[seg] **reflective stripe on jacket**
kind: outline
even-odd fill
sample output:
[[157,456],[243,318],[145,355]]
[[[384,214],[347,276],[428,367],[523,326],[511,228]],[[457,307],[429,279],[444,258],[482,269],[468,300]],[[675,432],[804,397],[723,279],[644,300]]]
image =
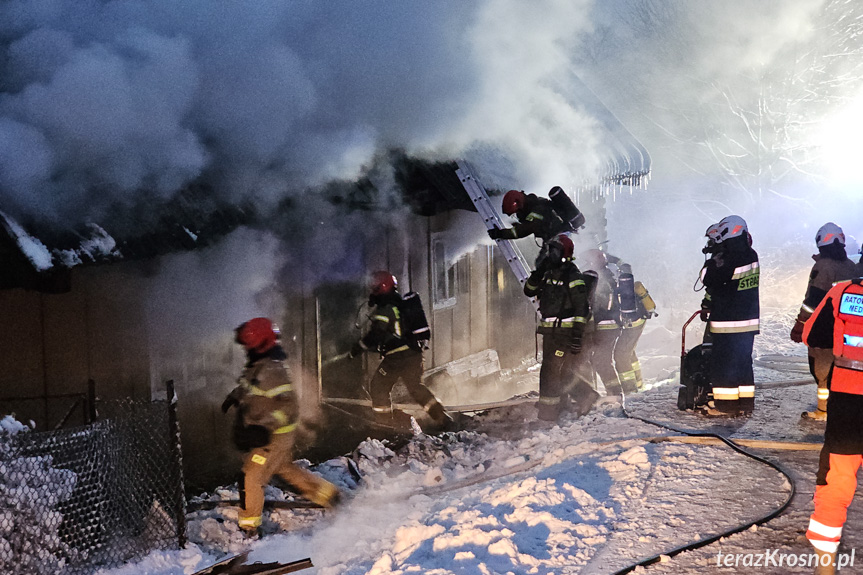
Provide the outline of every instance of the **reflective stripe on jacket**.
[[725,241],[731,243],[732,247],[716,254],[706,262],[702,271],[702,280],[708,293],[705,299],[710,311],[709,330],[714,333],[760,332],[760,316],[759,293],[760,269],[757,253],[749,247],[743,236]]

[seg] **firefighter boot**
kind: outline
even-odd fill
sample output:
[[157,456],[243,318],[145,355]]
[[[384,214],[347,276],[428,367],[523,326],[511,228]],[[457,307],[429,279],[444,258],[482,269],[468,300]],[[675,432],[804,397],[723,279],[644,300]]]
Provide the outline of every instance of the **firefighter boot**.
[[826,421],[827,417],[827,406],[829,394],[829,388],[818,386],[817,393],[817,405],[815,410],[801,413],[801,418],[817,421]]
[[538,418],[543,421],[552,422],[556,422],[560,415],[560,402],[558,401],[553,402],[547,401],[543,401],[544,398],[540,398],[540,400],[537,404]]
[[835,568],[836,552],[831,553],[819,550],[816,549],[816,555],[818,559],[814,574],[815,575],[835,575]]
[[601,397],[599,393],[590,386],[587,382],[579,381],[569,393],[571,400],[571,405],[570,410],[574,412],[579,417],[583,416],[588,413],[593,406]]
[[817,408],[812,411],[803,412],[800,416],[804,419],[818,421],[827,421],[827,412]]
[[427,412],[429,416],[434,422],[435,426],[441,431],[447,431],[454,428],[455,423],[451,415],[448,413],[440,402],[436,401],[427,408]]
[[306,498],[314,503],[326,508],[331,508],[337,505],[341,499],[341,494],[337,487],[331,483],[323,480],[322,483],[314,490],[304,495]]

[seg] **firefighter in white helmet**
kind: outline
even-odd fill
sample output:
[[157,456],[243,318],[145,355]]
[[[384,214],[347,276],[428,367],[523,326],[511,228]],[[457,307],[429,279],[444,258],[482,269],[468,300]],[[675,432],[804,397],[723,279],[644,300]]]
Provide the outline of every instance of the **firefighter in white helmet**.
[[723,219],[713,228],[708,229],[708,239],[714,242],[709,251],[712,255],[705,263],[701,271],[701,278],[707,293],[702,304],[702,319],[708,321],[708,330],[712,345],[710,372],[714,405],[704,409],[705,414],[712,416],[731,416],[751,414],[755,401],[755,390],[752,357],[754,338],[760,329],[759,286],[760,268],[757,254],[751,247],[751,239],[746,222],[740,216],[732,215]]
[[[845,235],[841,227],[832,222],[827,222],[817,232],[815,238],[818,254],[813,256],[815,262],[810,273],[807,289],[795,323],[789,335],[793,342],[801,343],[804,325],[820,302],[835,283],[856,277],[856,265],[847,257]],[[810,372],[817,382],[817,404],[815,409],[801,414],[805,418],[823,421],[827,418],[827,400],[829,396],[828,380],[833,361],[832,350],[809,346],[808,355]]]

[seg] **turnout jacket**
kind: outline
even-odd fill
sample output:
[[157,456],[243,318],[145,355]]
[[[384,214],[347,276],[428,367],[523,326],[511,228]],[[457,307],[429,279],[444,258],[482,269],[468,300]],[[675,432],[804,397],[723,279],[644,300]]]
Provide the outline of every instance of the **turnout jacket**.
[[833,350],[834,362],[829,381],[830,394],[828,402],[828,415],[825,433],[825,449],[831,453],[844,454],[863,454],[863,427],[860,423],[863,419],[863,280],[857,279],[837,283],[830,289],[805,324],[803,332],[803,341],[807,346]]
[[518,220],[511,228],[505,228],[501,230],[501,239],[516,239],[526,237],[532,234],[543,241],[547,241],[559,234],[568,230],[569,226],[555,211],[551,200],[539,197],[534,194],[526,194],[524,207],[515,214]]
[[709,327],[711,333],[725,333],[760,332],[759,281],[760,271],[757,253],[750,247],[746,236],[739,236],[722,242],[726,249],[716,253],[705,263],[700,276],[707,292],[702,306],[710,310]]
[[524,286],[523,291],[529,297],[537,297],[539,301],[540,323],[536,331],[541,334],[551,334],[563,329],[579,334],[583,333],[589,313],[589,305],[586,285],[583,276],[575,264],[570,260],[566,260],[560,266],[547,270],[537,270],[532,272]]
[[843,248],[841,257],[832,257],[828,254],[821,254],[814,256],[816,260],[811,270],[805,295],[799,314],[800,320],[805,321],[813,313],[815,309],[835,283],[857,277],[857,268],[855,263],[846,256]]
[[262,355],[256,354],[251,355],[239,379],[238,384],[228,397],[237,403],[239,423],[246,427],[255,426],[263,427],[272,434],[288,433],[295,429],[299,413],[297,398],[288,369],[284,362],[286,355],[282,347],[278,345]]
[[367,350],[376,350],[382,355],[387,355],[413,349],[420,352],[418,347],[410,345],[403,319],[398,304],[402,301],[401,294],[393,293],[383,296],[379,296],[375,302],[375,306],[370,316],[371,324],[368,331],[360,341],[361,347]]

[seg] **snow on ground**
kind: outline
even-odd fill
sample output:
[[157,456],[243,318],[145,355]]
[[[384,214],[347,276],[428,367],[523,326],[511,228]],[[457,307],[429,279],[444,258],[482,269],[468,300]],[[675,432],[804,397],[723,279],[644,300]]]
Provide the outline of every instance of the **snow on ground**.
[[[649,438],[667,434],[657,427],[624,417],[618,404],[606,404],[586,417],[549,428],[531,429],[535,409],[527,403],[511,409],[509,415],[520,432],[514,439],[512,426],[490,427],[490,433],[468,432],[432,437],[421,435],[396,454],[379,441],[366,441],[357,451],[362,481],[349,492],[348,501],[336,511],[299,510],[272,511],[265,524],[266,536],[252,543],[251,561],[292,561],[310,556],[316,567],[307,572],[328,575],[427,573],[610,573],[640,559],[760,517],[775,509],[788,496],[789,486],[778,472],[723,447],[649,442]],[[155,553],[136,564],[104,572],[113,575],[146,573],[156,575],[190,573],[245,545],[236,529],[236,508],[224,508],[190,515],[189,535],[193,543],[184,551]],[[343,465],[331,464],[318,471],[350,488]],[[282,497],[272,487],[267,498]],[[522,470],[494,479],[509,469]]]
[[[757,520],[776,510],[789,496],[791,487],[783,474],[724,446],[687,444],[657,439],[675,433],[637,419],[643,418],[686,430],[715,432],[733,438],[820,443],[824,424],[800,421],[800,413],[813,407],[815,388],[806,375],[800,348],[791,348],[778,339],[760,342],[756,372],[759,389],[753,417],[718,421],[676,410],[678,357],[655,353],[642,361],[656,376],[649,391],[627,399],[624,407],[607,399],[581,420],[566,416],[558,426],[537,424],[533,404],[526,403],[477,415],[465,430],[436,437],[417,434],[409,444],[395,451],[388,443],[368,439],[351,455],[362,478],[357,482],[346,456],[313,468],[345,489],[346,500],[336,511],[275,509],[265,512],[264,536],[257,541],[245,542],[236,526],[237,509],[229,506],[189,514],[189,544],[185,550],[156,552],[136,563],[100,572],[104,575],[188,575],[230,554],[250,548],[250,561],[292,561],[309,557],[316,567],[303,572],[322,575],[483,574],[609,574],[650,557]],[[789,508],[776,519],[694,551],[682,553],[646,568],[655,573],[739,573],[742,568],[717,565],[718,553],[769,553],[808,554],[811,550],[803,535],[811,510],[818,451],[753,450],[782,466],[794,478],[798,491]],[[863,538],[863,513],[852,507],[841,551],[850,552]],[[213,500],[238,498],[235,485],[202,496]],[[763,573],[807,573],[811,567],[765,567]],[[270,485],[267,500],[291,499],[292,495]],[[676,336],[657,327],[644,343]],[[787,371],[770,369],[784,363]]]

